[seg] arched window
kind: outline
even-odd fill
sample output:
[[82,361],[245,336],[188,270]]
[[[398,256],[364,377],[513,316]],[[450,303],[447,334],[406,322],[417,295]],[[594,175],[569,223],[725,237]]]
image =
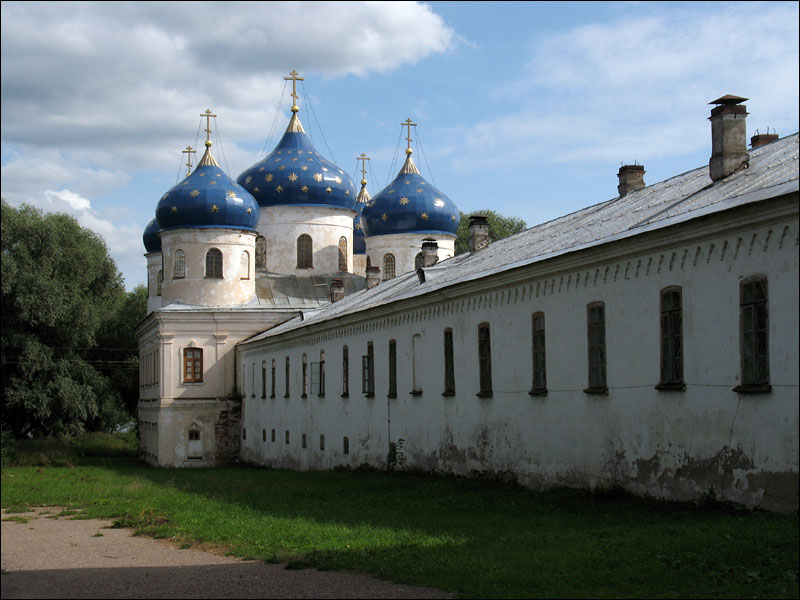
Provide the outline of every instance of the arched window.
[[301,234],[297,240],[297,269],[313,268],[312,239],[308,234]]
[[206,271],[205,278],[223,278],[223,256],[221,251],[215,248],[208,249],[206,256]]
[[371,267],[371,260],[369,256],[370,255],[367,255],[366,260],[366,266],[367,268]]
[[415,256],[415,270],[423,267],[423,256],[421,252]]
[[161,296],[162,294],[162,286],[164,277],[163,272],[163,270],[159,270],[157,276],[157,296]]
[[258,235],[256,239],[255,269],[266,269],[266,237]]
[[339,238],[338,249],[339,263],[338,265],[339,271],[346,272],[347,270],[347,239],[343,236]]
[[243,251],[241,256],[240,263],[240,278],[245,280],[250,278],[250,257],[248,251]]
[[179,249],[175,251],[174,264],[174,272],[173,279],[185,278],[185,255],[183,250]]
[[383,273],[384,273],[383,278],[385,280],[391,279],[395,277],[395,257],[391,254],[385,254],[383,260],[384,264]]

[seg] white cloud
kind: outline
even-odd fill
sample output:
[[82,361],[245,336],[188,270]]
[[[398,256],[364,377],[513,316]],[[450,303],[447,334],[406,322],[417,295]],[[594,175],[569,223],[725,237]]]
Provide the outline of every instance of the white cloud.
[[710,109],[706,103],[727,93],[749,97],[749,130],[771,126],[783,135],[795,132],[798,126],[798,8],[796,3],[762,4],[713,4],[656,10],[646,17],[625,18],[609,23],[585,25],[566,31],[547,34],[533,41],[530,57],[517,80],[496,89],[492,96],[515,108],[507,111],[504,116],[488,115],[475,126],[455,132],[453,148],[466,148],[466,152],[453,153],[456,168],[470,168],[478,157],[487,165],[507,163],[510,157],[548,162],[587,161],[607,162],[660,159],[710,147],[710,135],[706,120]]

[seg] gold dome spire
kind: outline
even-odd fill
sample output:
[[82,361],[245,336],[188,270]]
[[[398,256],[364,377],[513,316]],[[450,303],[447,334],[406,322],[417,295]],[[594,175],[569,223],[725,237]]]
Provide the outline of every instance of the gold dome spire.
[[206,149],[203,156],[198,164],[198,167],[203,166],[219,166],[212,154],[210,149],[212,145],[210,138],[211,134],[210,125],[210,117],[215,117],[218,115],[212,114],[211,109],[208,109],[199,116],[207,118],[207,125],[206,129],[207,137],[205,144]]
[[411,143],[412,139],[410,135],[410,128],[413,126],[417,126],[417,124],[412,122],[413,121],[409,118],[400,125],[407,127],[408,131],[406,139],[408,143],[408,145],[405,151],[407,157],[405,162],[399,173],[401,174],[420,174],[411,157],[413,151],[411,148]]
[[356,159],[362,161],[361,173],[362,171],[361,189],[356,200],[357,204],[362,203],[368,202],[371,198],[366,188],[367,183],[366,176],[366,161],[371,159],[365,155],[367,154],[363,153]]
[[298,76],[299,74],[293,69],[290,73],[290,77],[284,77],[285,80],[291,80],[293,86],[292,95],[293,103],[291,107],[291,110],[293,114],[286,131],[288,132],[301,133],[305,133],[302,125],[297,115],[299,108],[297,105],[297,101],[299,97],[296,92],[296,81],[304,81],[304,78]]

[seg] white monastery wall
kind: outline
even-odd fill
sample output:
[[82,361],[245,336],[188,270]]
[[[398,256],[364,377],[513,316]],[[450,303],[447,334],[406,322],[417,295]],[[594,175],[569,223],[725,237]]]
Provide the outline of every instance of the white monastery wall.
[[147,262],[148,291],[147,310],[147,315],[156,310],[162,307],[162,298],[158,291],[158,284],[159,274],[162,270],[162,252],[152,252],[145,255]]
[[[162,245],[164,279],[162,289],[162,304],[165,306],[177,301],[188,304],[208,306],[232,306],[247,303],[255,295],[255,233],[241,230],[217,228],[201,229],[187,229],[163,230],[160,234]],[[206,278],[206,254],[212,247],[221,250],[223,257],[223,278]],[[185,258],[185,273],[183,277],[176,277],[175,255],[177,250],[183,250]],[[243,270],[243,253],[247,253],[247,269]]]
[[421,253],[422,240],[429,238],[436,240],[438,244],[438,256],[440,261],[454,256],[455,235],[415,233],[404,233],[402,234],[390,234],[365,237],[366,252],[372,266],[379,266],[381,270],[381,278],[385,278],[384,269],[384,255],[391,253],[395,258],[395,271],[397,275],[415,270],[415,260],[417,255]]
[[[266,237],[266,268],[268,272],[298,276],[327,275],[339,272],[339,241],[342,236],[347,240],[347,271],[352,273],[353,263],[353,219],[356,213],[352,210],[330,206],[274,206],[260,208],[257,229],[260,235]],[[313,268],[297,269],[297,240],[302,233],[312,237]]]
[[[762,207],[745,207],[719,219],[719,224],[691,223],[476,280],[435,294],[436,301],[416,298],[238,347],[238,362],[244,370],[267,364],[266,398],[262,398],[259,377],[243,380],[242,458],[249,462],[287,468],[326,469],[340,464],[386,466],[390,441],[396,445],[395,465],[458,473],[511,471],[529,487],[620,485],[638,493],[677,499],[696,498],[713,488],[718,497],[779,510],[798,509],[798,231],[796,193],[754,221]],[[736,393],[740,371],[740,282],[751,275],[767,276],[770,392]],[[656,390],[660,377],[660,292],[669,285],[682,287],[684,390]],[[588,395],[587,304],[604,302],[608,394]],[[531,397],[532,313],[545,313],[547,395]],[[300,398],[302,354],[315,363],[323,349],[326,357],[326,396]],[[491,325],[492,397],[479,397],[478,325]],[[455,396],[444,396],[443,336],[446,327],[454,333]],[[362,394],[361,361],[370,341],[374,344],[375,397]],[[397,345],[397,398],[388,398],[388,344],[393,338]],[[342,398],[342,346],[349,346],[349,397]],[[270,398],[271,360],[276,359],[276,397]],[[285,398],[285,356],[290,357],[290,394]],[[343,437],[349,438],[349,454],[343,454]],[[325,435],[325,450],[320,449],[320,435]]]

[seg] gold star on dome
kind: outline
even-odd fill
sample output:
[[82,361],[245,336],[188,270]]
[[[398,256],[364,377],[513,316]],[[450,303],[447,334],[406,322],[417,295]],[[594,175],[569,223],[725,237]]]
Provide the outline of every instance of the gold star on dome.
[[280,185],[278,185],[275,189],[276,192],[281,194],[284,188]]
[[293,158],[292,159],[293,162],[297,162],[298,160],[299,159],[295,157]]
[[315,173],[313,177],[316,182],[321,182],[323,178],[322,174],[318,173]]
[[325,167],[321,167],[322,170],[326,172],[329,170]]
[[259,167],[259,172],[263,172],[265,169],[265,167],[261,167],[260,169]]
[[235,198],[236,196],[236,195],[235,191],[231,190],[229,190],[225,193],[228,197]]
[[273,179],[274,178],[272,174],[270,173],[268,173],[265,177],[265,181],[267,182],[271,182]]
[[301,188],[301,191],[305,193],[309,191],[309,187],[307,185],[303,185]]
[[247,213],[250,214],[252,213],[252,208],[250,207],[249,206],[246,210]]
[[281,158],[277,158],[276,157],[275,162],[279,162],[283,159]]
[[279,170],[282,171],[286,169],[286,167],[282,165],[282,166],[279,167]]
[[389,189],[388,192],[390,194],[392,194],[396,191],[393,189]]
[[283,152],[279,150],[278,152],[277,150],[277,154],[281,154]]
[[383,213],[381,217],[382,221],[384,221],[384,222],[388,220],[388,215],[385,213]]
[[188,185],[189,182],[187,181],[185,181],[181,184],[184,185]]
[[256,186],[253,191],[257,193],[260,191],[258,187]]
[[194,198],[198,196],[199,196],[200,193],[199,190],[195,189],[190,192],[190,196]]
[[288,179],[293,182],[297,180],[299,178],[297,174],[293,172],[288,176]]
[[204,177],[205,175],[205,173],[200,173],[199,175],[200,177]]
[[334,180],[335,180],[337,184],[341,184],[342,182],[342,181],[341,177],[337,176]]
[[214,212],[219,212],[219,207],[215,204],[211,206],[211,211]]
[[285,153],[288,155],[292,154],[292,151],[290,150]]
[[451,215],[451,221],[455,221],[455,215]]
[[303,151],[302,150],[298,150],[297,153],[299,155],[303,154]]
[[401,197],[400,200],[400,204],[402,205],[406,205],[410,202],[409,201],[408,197]]
[[217,182],[214,180],[212,180],[208,183],[211,185],[216,185]]
[[423,220],[427,220],[429,219],[429,215],[425,212],[424,212],[420,214],[420,216]]
[[178,211],[178,207],[174,205],[173,205],[171,209],[172,214],[173,213],[177,213]]
[[404,184],[406,185],[410,184],[410,181],[408,180],[404,180]]
[[252,179],[252,177],[250,176],[248,176],[245,181],[246,185],[247,184],[251,183]]
[[326,188],[326,192],[330,194],[331,192],[332,194],[332,189],[330,186]]
[[308,170],[308,166],[304,165],[302,167],[301,165],[301,170],[306,171]]
[[350,192],[351,191],[347,190],[346,189],[345,194],[348,198],[350,194]]
[[423,190],[421,188],[417,188],[415,191],[418,193],[422,193]]
[[438,198],[436,200],[435,198],[434,205],[437,207],[444,207],[445,204],[443,200]]

